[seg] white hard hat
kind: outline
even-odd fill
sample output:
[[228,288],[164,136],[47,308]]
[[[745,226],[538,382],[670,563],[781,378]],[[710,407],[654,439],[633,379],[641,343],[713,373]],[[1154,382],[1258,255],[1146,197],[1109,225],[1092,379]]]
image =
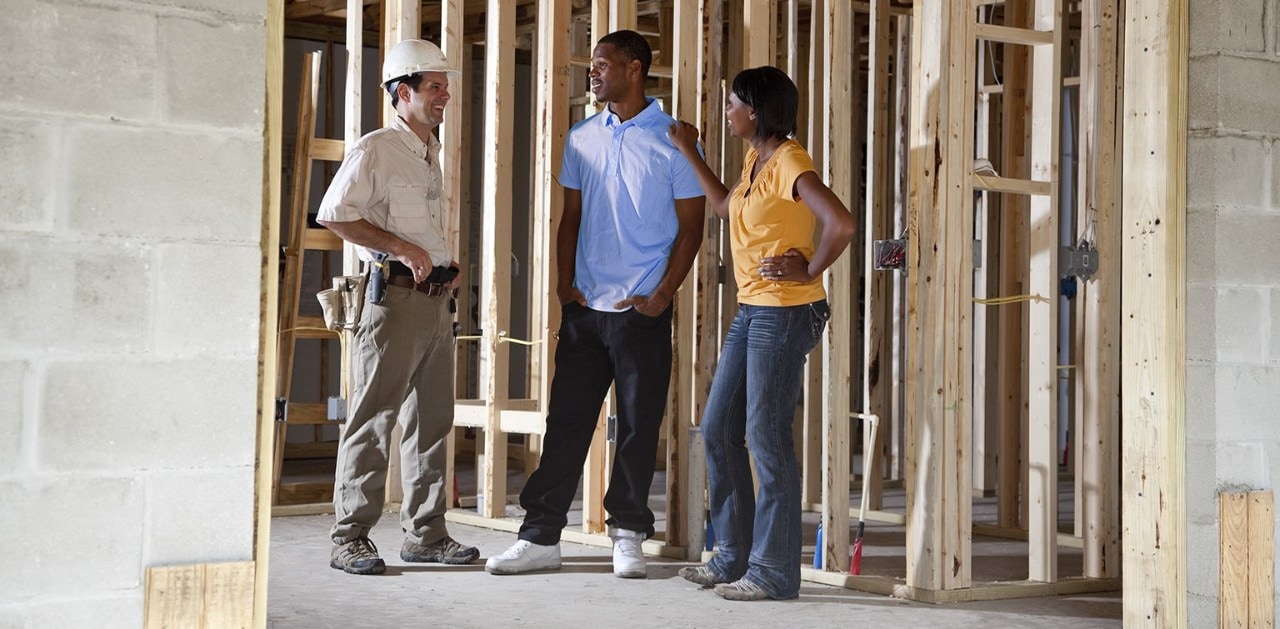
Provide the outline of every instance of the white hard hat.
[[382,81],[381,86],[385,88],[389,82],[411,75],[424,72],[440,72],[453,75],[460,75],[459,71],[450,67],[442,51],[433,43],[418,39],[409,39],[396,44],[387,54],[382,67]]

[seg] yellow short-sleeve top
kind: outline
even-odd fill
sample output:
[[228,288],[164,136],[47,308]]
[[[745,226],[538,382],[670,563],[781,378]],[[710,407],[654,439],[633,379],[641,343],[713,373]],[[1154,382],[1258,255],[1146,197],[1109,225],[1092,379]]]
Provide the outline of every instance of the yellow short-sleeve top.
[[803,284],[789,281],[777,282],[761,277],[759,271],[761,258],[781,254],[791,248],[798,249],[808,260],[813,257],[816,218],[811,210],[795,198],[794,185],[799,176],[805,172],[815,170],[811,158],[796,140],[788,140],[779,146],[752,180],[751,173],[758,157],[754,148],[749,148],[739,182],[731,194],[729,204],[729,221],[731,249],[739,303],[768,306],[793,306],[811,303],[827,297],[820,277]]

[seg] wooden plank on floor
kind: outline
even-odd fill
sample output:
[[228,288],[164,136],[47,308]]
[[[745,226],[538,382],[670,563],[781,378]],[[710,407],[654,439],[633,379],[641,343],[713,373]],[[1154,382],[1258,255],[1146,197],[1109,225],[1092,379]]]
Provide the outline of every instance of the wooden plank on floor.
[[180,627],[220,627],[233,628],[253,626],[255,579],[254,561],[227,563],[148,567],[145,572],[143,626],[149,629]]
[[1219,564],[1219,627],[1247,626],[1249,617],[1249,541],[1249,492],[1222,492],[1218,494]]
[[1248,626],[1253,627],[1275,627],[1275,604],[1274,499],[1272,491],[1252,491],[1248,493],[1247,506],[1248,530],[1247,546],[1249,550],[1248,573]]

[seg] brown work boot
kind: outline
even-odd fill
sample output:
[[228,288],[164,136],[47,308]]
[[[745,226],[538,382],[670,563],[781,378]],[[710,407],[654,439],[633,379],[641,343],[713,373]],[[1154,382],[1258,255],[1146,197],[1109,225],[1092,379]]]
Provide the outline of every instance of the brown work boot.
[[379,556],[375,545],[368,538],[362,537],[341,545],[335,545],[332,549],[330,567],[352,574],[365,575],[382,574],[385,570],[385,563]]
[[400,554],[401,559],[407,562],[423,562],[453,564],[467,564],[476,560],[479,556],[479,550],[475,547],[462,545],[447,535],[438,541],[427,544],[418,544],[407,538],[404,542]]

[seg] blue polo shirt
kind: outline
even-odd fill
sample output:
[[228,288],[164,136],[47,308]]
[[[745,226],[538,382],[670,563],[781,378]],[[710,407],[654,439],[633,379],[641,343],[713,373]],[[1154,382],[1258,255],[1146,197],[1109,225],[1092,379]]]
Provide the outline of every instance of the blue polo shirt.
[[622,123],[608,108],[574,125],[567,135],[559,180],[564,187],[582,192],[582,218],[578,237],[574,284],[593,310],[616,312],[614,304],[628,297],[649,294],[659,286],[679,229],[674,200],[703,196],[703,191],[688,161],[673,145],[667,133],[674,119],[662,111],[656,100],[649,98],[647,108],[631,119]]

